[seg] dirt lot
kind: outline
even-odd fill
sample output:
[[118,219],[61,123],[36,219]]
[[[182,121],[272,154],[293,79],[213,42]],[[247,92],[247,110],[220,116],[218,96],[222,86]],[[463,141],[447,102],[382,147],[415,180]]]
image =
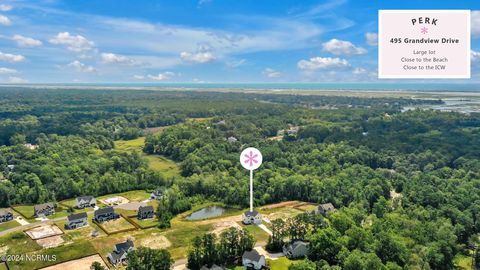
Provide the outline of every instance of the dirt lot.
[[49,248],[56,247],[64,243],[64,242],[63,238],[59,235],[55,236],[39,239],[35,241],[40,245],[45,248]]
[[62,230],[55,225],[42,225],[38,227],[36,227],[26,231],[26,233],[31,239],[36,240],[49,237],[63,234]]
[[138,241],[138,246],[144,246],[149,248],[158,249],[162,249],[167,248],[171,246],[171,242],[164,236],[157,233],[152,233],[152,234],[147,237],[149,238],[145,238]]
[[89,270],[92,263],[96,261],[100,262],[102,266],[106,268],[106,266],[104,262],[101,257],[97,254],[91,256],[75,260],[70,261],[41,269],[42,270],[62,270],[66,269],[71,270]]
[[138,211],[139,207],[142,206],[147,206],[147,204],[143,202],[131,202],[123,204],[122,204],[115,207],[116,208],[126,210],[134,211]]
[[265,206],[264,206],[260,209],[264,210],[277,208],[288,207],[292,207],[302,202],[296,201],[287,201],[285,202],[278,203],[276,204],[272,204]]
[[103,199],[101,199],[100,202],[106,205],[111,206],[119,205],[124,204],[129,202],[129,200],[124,197],[120,196],[112,196],[114,197],[110,197]]
[[231,227],[237,228],[238,229],[242,229],[242,228],[237,222],[233,221],[223,221],[216,223],[213,225],[215,230],[211,231],[217,235],[220,235],[222,232]]

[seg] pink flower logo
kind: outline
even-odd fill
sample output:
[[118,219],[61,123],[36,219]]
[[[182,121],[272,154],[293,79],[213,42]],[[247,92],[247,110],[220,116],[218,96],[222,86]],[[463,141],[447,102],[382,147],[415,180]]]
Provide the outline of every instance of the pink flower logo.
[[245,158],[244,163],[249,164],[250,168],[251,167],[255,164],[259,162],[258,161],[256,158],[258,157],[258,154],[254,154],[251,150],[249,153],[250,154],[245,154],[244,156],[246,159]]

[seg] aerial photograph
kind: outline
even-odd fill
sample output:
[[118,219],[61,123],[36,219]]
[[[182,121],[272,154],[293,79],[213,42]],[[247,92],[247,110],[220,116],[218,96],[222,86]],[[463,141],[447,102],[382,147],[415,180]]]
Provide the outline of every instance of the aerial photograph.
[[395,0],[82,0],[0,0],[0,270],[244,270],[480,270],[480,0]]

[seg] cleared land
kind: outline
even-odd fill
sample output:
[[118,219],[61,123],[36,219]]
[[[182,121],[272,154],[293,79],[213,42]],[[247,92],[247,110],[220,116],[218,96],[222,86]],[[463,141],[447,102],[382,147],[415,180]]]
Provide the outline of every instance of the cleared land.
[[62,270],[66,269],[71,270],[81,270],[90,269],[89,267],[91,266],[93,262],[98,261],[96,262],[100,262],[103,267],[107,267],[101,257],[97,254],[90,256],[75,260],[74,260],[59,264],[44,268],[40,269],[43,270]]
[[50,248],[59,246],[65,242],[62,236],[59,235],[55,236],[39,239],[35,241],[40,245],[45,248]]
[[137,228],[134,226],[124,218],[120,216],[120,218],[113,220],[108,221],[101,223],[101,227],[103,228],[110,234],[125,230],[133,229]]
[[144,145],[145,137],[140,137],[133,140],[121,140],[115,141],[115,148],[120,151],[130,152],[135,151],[141,154],[145,158],[147,159],[150,169],[157,171],[163,174],[164,178],[165,177],[179,176],[180,172],[178,165],[174,162],[162,156],[158,155],[151,155],[145,154],[142,150]]
[[59,229],[56,225],[47,225],[45,224],[40,226],[30,229],[25,232],[27,235],[31,237],[31,239],[36,240],[53,236],[63,234],[63,231]]

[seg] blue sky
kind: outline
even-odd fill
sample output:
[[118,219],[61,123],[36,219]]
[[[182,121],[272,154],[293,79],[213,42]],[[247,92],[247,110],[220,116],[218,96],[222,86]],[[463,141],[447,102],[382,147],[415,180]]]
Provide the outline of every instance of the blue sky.
[[472,56],[473,64],[472,81],[480,78],[476,67],[480,57],[480,11],[480,1],[439,1],[411,0],[393,1],[337,0],[325,1],[255,0],[198,0],[194,1],[108,0],[61,1],[57,0],[23,1],[0,0],[0,83],[76,83],[171,82],[296,82],[377,81],[377,49],[375,37],[377,30],[377,9],[472,9]]

